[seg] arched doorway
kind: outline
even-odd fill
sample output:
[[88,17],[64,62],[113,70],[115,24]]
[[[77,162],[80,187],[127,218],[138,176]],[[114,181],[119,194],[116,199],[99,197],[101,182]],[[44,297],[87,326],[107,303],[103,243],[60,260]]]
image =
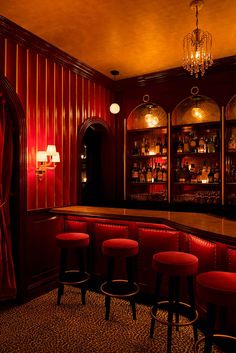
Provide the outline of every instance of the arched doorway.
[[80,128],[78,138],[78,203],[84,205],[103,205],[110,204],[115,199],[115,163],[114,142],[114,138],[107,124],[102,119],[92,118],[87,120]]

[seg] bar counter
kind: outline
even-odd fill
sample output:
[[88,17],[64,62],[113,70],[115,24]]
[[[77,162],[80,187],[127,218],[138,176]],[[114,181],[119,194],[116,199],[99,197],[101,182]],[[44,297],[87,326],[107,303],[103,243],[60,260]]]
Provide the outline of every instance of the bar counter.
[[195,234],[200,231],[206,234],[216,240],[216,238],[225,240],[230,243],[235,244],[236,240],[236,221],[228,219],[225,217],[217,216],[210,214],[187,212],[162,211],[156,210],[132,209],[103,207],[83,206],[70,206],[66,207],[52,208],[51,212],[59,214],[79,216],[100,217],[104,217],[120,219],[129,219],[138,221],[153,222],[161,222],[176,228],[189,232],[194,231]]

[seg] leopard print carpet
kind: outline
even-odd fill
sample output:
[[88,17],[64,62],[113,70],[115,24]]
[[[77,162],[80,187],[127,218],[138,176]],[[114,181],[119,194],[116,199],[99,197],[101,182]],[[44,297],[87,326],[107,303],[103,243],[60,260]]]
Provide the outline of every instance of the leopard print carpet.
[[[86,295],[86,306],[81,305],[80,289],[67,286],[60,306],[56,305],[58,291],[54,290],[23,305],[0,309],[0,353],[116,353],[166,353],[166,326],[156,323],[154,338],[149,339],[150,317],[150,307],[137,303],[137,321],[132,321],[132,312],[129,303],[123,300],[112,298],[110,320],[105,322],[104,295],[88,291]],[[192,326],[181,328],[179,332],[173,329],[172,348],[172,353],[194,353]],[[223,352],[214,346],[214,353]]]

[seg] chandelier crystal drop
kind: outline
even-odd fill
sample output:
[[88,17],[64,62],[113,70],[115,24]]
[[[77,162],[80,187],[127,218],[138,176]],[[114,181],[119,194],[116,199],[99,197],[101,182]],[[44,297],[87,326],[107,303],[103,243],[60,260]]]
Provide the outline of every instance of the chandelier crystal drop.
[[200,73],[202,77],[203,76],[207,68],[213,64],[212,56],[211,52],[212,44],[212,35],[208,32],[202,30],[198,28],[198,15],[199,11],[203,5],[203,0],[193,0],[190,4],[190,8],[195,10],[196,20],[196,28],[192,32],[187,34],[184,38],[183,43],[183,49],[184,53],[183,62],[183,67],[193,75],[193,73],[197,79]]

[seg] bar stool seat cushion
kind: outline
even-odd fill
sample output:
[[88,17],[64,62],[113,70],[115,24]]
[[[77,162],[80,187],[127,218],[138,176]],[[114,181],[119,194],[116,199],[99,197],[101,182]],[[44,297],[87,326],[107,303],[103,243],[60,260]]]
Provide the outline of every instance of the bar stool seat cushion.
[[83,248],[88,246],[89,244],[89,235],[85,233],[76,233],[67,232],[56,235],[56,239],[57,245],[61,248]]
[[197,296],[203,299],[206,303],[210,303],[218,305],[223,305],[228,307],[231,306],[236,306],[236,273],[231,272],[217,271],[210,271],[208,272],[202,273],[197,276],[196,283],[196,288]]
[[102,250],[104,255],[111,256],[127,257],[132,256],[138,254],[139,246],[138,242],[134,240],[121,238],[112,238],[114,239],[109,239],[104,241],[102,245]]
[[155,271],[170,276],[187,276],[192,275],[196,273],[198,269],[198,258],[194,255],[188,253],[173,251],[168,251],[164,252],[161,252],[153,255],[152,266]]

